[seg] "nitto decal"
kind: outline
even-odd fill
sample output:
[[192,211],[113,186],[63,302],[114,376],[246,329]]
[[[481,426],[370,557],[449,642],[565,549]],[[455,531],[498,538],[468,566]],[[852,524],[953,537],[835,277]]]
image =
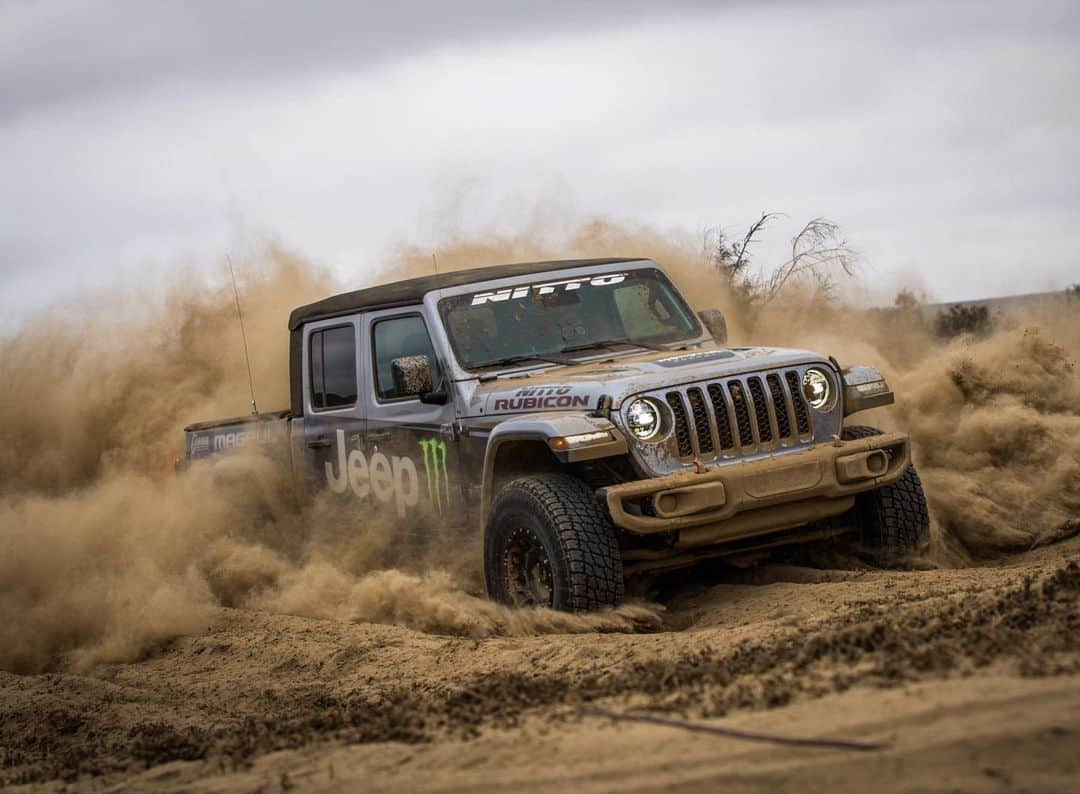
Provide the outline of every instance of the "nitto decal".
[[565,386],[555,386],[551,387],[528,387],[520,389],[510,398],[495,398],[494,405],[494,411],[504,411],[556,408],[571,408],[588,407],[590,398],[586,395],[571,395],[572,388]]
[[419,444],[422,450],[429,499],[437,511],[442,514],[444,506],[449,508],[449,483],[447,465],[447,446],[445,441],[433,438],[421,440]]
[[419,496],[418,475],[414,462],[409,457],[389,456],[377,451],[368,458],[361,450],[351,449],[347,453],[344,430],[338,429],[336,433],[337,449],[337,469],[335,473],[333,461],[325,461],[325,473],[329,489],[334,493],[342,494],[349,490],[358,498],[365,499],[371,496],[383,504],[394,500],[398,516],[405,517],[407,508],[417,505]]
[[617,273],[590,277],[569,279],[545,283],[506,288],[490,292],[478,293],[472,296],[471,305],[476,306],[491,302],[501,302],[513,299],[519,299],[527,297],[532,292],[538,295],[549,295],[561,290],[565,292],[574,291],[586,286],[610,286],[623,282],[627,277],[628,273]]

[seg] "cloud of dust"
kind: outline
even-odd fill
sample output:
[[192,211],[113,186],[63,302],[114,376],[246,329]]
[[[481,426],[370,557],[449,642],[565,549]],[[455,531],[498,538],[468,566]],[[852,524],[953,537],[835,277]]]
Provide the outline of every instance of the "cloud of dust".
[[[210,287],[185,274],[177,278],[161,302],[142,301],[140,296],[126,290],[95,298],[93,305],[60,306],[31,319],[14,337],[0,341],[0,382],[5,383],[0,415],[6,443],[0,447],[0,496],[37,493],[58,495],[93,483],[110,469],[160,474],[182,445],[181,427],[195,420],[249,413],[248,384],[233,295],[228,281]],[[238,263],[255,386],[263,409],[288,405],[286,317],[294,305],[321,297],[334,288],[328,275],[288,252],[273,247],[255,261]]]
[[[603,614],[576,616],[546,611],[512,611],[477,597],[474,558],[459,554],[448,560],[438,532],[423,543],[401,543],[427,533],[346,514],[321,501],[302,508],[294,502],[289,473],[268,459],[240,454],[173,474],[169,460],[182,446],[181,427],[192,421],[247,413],[247,381],[229,283],[210,286],[190,279],[176,284],[154,311],[133,312],[130,294],[40,315],[0,345],[0,373],[6,392],[0,407],[6,442],[0,449],[0,669],[24,673],[132,659],[178,634],[204,629],[226,605],[324,618],[395,623],[425,631],[474,636],[547,632],[648,630],[660,625],[656,607],[631,604]],[[898,405],[857,421],[910,431],[939,532],[975,557],[1028,547],[1052,537],[1080,507],[1080,388],[1074,360],[1080,341],[1080,324],[1066,309],[1007,319],[989,337],[940,343],[914,314],[874,311],[820,300],[795,286],[750,319],[731,323],[732,343],[789,345],[834,354],[845,364],[868,363],[884,369],[897,391]],[[554,257],[645,256],[663,264],[699,308],[720,307],[737,319],[745,314],[720,277],[703,264],[701,241],[689,232],[663,232],[646,226],[595,220],[554,235],[529,228],[517,235],[465,236],[450,233],[438,248],[440,270]],[[255,381],[263,409],[285,407],[288,398],[286,318],[292,307],[338,290],[329,275],[281,249],[270,249],[254,261],[238,263]],[[430,272],[430,251],[402,246],[392,257],[384,281]]]
[[[460,552],[448,558],[440,535],[343,513],[327,502],[298,506],[289,471],[268,457],[240,453],[173,473],[171,459],[182,447],[182,428],[192,421],[244,414],[248,411],[247,377],[229,282],[211,286],[189,279],[176,282],[160,305],[133,311],[131,294],[41,314],[0,345],[0,377],[6,385],[0,416],[6,440],[0,451],[0,669],[24,673],[130,660],[176,635],[205,629],[222,606],[261,608],[304,615],[397,623],[428,631],[468,635],[645,629],[659,624],[657,608],[627,606],[613,612],[582,617],[546,612],[516,613],[462,590],[475,586],[475,573]],[[287,316],[292,307],[339,290],[326,273],[283,250],[272,248],[239,267],[247,333],[260,405],[267,410],[288,403]]]
[[944,533],[955,537],[976,557],[1021,550],[1050,541],[1074,527],[1080,515],[1080,382],[1074,361],[1080,338],[1080,320],[1063,307],[1044,316],[1040,322],[1009,325],[983,340],[963,340],[927,354],[920,364],[900,372],[896,386],[905,398],[896,411],[899,425],[910,430],[934,516]]

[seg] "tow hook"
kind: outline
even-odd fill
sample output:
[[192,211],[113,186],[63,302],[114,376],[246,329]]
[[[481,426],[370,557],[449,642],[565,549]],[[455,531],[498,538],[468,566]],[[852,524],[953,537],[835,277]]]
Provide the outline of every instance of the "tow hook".
[[695,457],[692,462],[692,464],[694,467],[696,474],[704,474],[704,469],[703,465],[699,459]]

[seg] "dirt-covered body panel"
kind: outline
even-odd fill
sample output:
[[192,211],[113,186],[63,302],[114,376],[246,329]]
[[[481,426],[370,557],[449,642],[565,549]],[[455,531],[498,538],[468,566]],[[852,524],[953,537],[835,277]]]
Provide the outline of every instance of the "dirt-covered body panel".
[[[652,475],[670,474],[694,462],[722,465],[797,450],[831,438],[840,432],[842,407],[840,399],[806,432],[782,432],[787,425],[797,431],[798,417],[777,415],[793,412],[789,372],[800,381],[811,365],[829,374],[839,391],[841,374],[829,360],[808,351],[777,348],[720,348],[710,342],[695,349],[655,352],[625,356],[607,356],[572,367],[550,367],[469,386],[468,407],[473,413],[466,420],[487,417],[507,419],[522,413],[596,410],[604,398],[610,400],[611,417],[619,425],[625,428],[625,410],[634,398],[645,396],[666,400],[670,394],[689,401],[688,390],[699,389],[704,397],[713,385],[712,406],[703,406],[711,428],[680,451],[678,439],[671,437],[660,443],[629,443],[638,463]],[[775,388],[783,400],[768,398],[762,408],[770,418],[758,427],[752,422],[747,439],[739,436],[739,416],[727,421],[717,414],[738,411],[729,393],[717,396],[717,383],[722,390],[737,382],[747,396],[757,385],[747,385],[755,375],[763,376],[762,393]],[[730,444],[721,437],[720,421],[732,423]],[[785,375],[783,382],[769,383],[769,375]]]

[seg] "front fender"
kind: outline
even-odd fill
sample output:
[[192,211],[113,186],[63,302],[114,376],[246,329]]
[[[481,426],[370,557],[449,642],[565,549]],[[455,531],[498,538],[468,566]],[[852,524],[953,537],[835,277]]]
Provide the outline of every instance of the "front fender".
[[872,366],[855,366],[842,371],[844,415],[846,417],[863,410],[894,404],[894,396],[883,374]]
[[580,413],[545,412],[541,413],[517,415],[502,422],[493,429],[488,438],[484,461],[481,514],[482,526],[486,526],[490,507],[494,498],[496,475],[496,464],[500,447],[509,442],[532,441],[543,445],[559,463],[568,463],[626,454],[628,450],[626,439],[614,424],[607,419]]

